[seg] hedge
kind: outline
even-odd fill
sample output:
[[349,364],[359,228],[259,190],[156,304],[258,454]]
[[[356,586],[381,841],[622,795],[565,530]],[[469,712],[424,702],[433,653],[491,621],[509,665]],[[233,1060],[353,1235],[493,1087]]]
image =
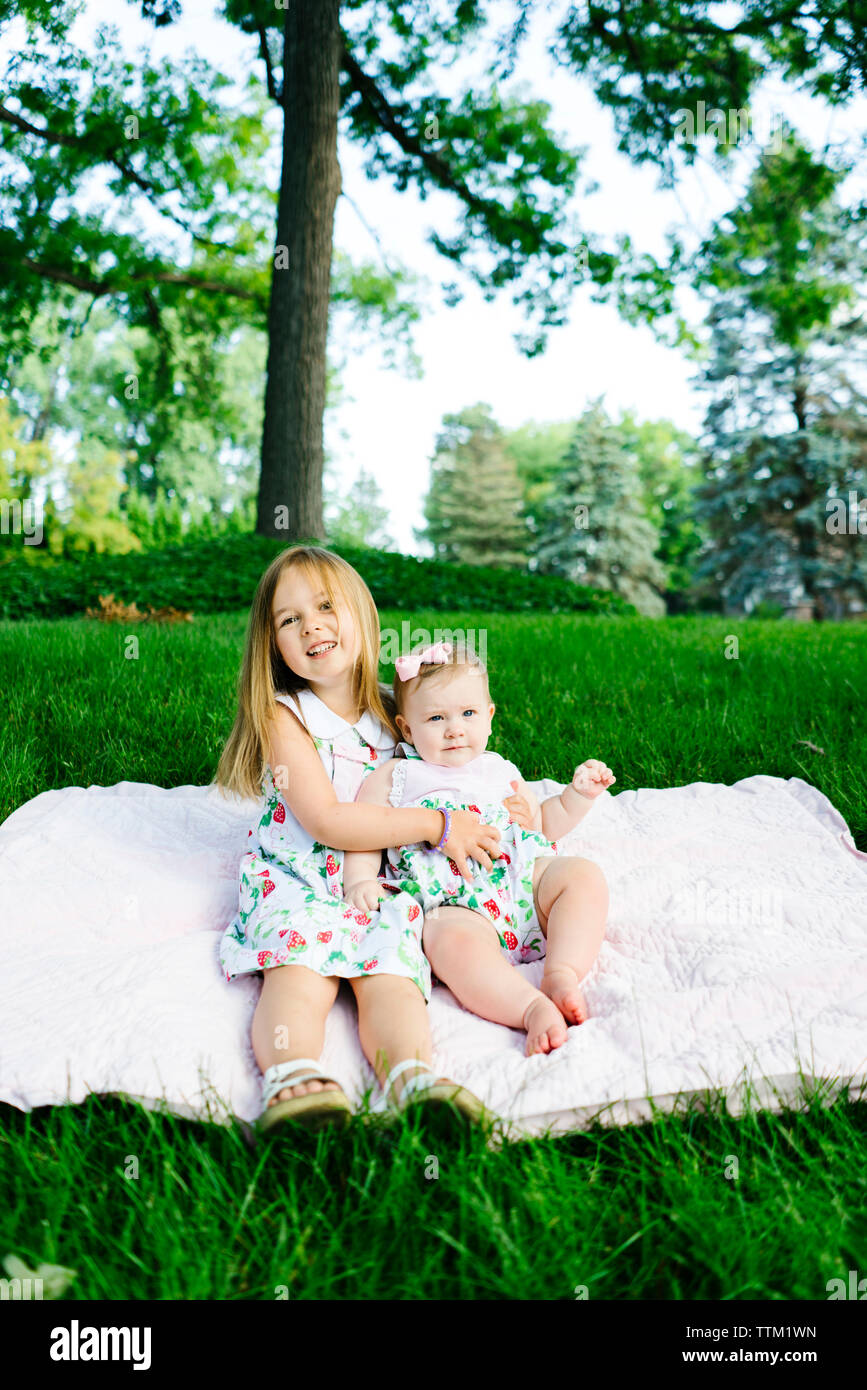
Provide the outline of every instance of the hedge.
[[[157,608],[172,606],[201,614],[249,608],[257,582],[269,562],[287,545],[280,540],[248,534],[123,555],[90,555],[74,560],[55,559],[33,552],[26,556],[19,551],[0,559],[0,617],[15,620],[83,615],[87,607],[97,607],[98,595],[113,593],[117,602]],[[563,578],[488,567],[455,564],[373,549],[327,545],[356,568],[366,581],[378,607],[461,611],[634,613],[634,608],[615,593],[579,585]]]

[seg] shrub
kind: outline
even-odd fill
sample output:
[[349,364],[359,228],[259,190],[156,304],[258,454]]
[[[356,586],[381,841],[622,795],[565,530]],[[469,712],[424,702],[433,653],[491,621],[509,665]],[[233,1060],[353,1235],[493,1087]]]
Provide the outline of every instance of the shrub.
[[[248,608],[260,575],[272,558],[287,546],[279,540],[249,534],[221,536],[213,540],[122,555],[89,555],[77,560],[57,560],[43,554],[23,556],[19,550],[0,560],[0,617],[7,619],[53,618],[84,614],[87,607],[97,607],[100,594],[113,593],[120,603],[180,608],[202,614]],[[453,564],[396,553],[338,545],[327,546],[347,560],[364,577],[379,607],[445,610],[630,613],[635,610],[617,594],[582,586],[561,578],[493,568]]]

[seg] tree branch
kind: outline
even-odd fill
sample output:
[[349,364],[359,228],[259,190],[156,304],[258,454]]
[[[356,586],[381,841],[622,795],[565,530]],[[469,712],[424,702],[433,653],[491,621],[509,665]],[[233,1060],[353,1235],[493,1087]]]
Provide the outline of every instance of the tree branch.
[[[87,142],[80,136],[57,131],[44,127],[38,127],[0,104],[0,120],[51,144],[59,144],[78,151],[88,149]],[[160,191],[150,180],[140,175],[124,160],[119,157],[116,150],[106,150],[102,155],[96,151],[99,162],[110,163],[154,201],[160,197]],[[211,248],[232,252],[233,248],[223,243],[214,242],[193,230],[188,223],[175,214],[158,207],[158,211],[181,227],[196,243]]]
[[[33,135],[51,144],[59,144],[77,150],[87,148],[86,143],[80,136],[52,130],[46,127],[38,127],[4,106],[0,105],[0,119],[26,133]],[[139,175],[125,162],[118,158],[115,152],[108,150],[102,158],[106,162],[110,163],[144,191],[154,197],[159,192],[150,181]]]
[[223,294],[254,302],[264,309],[265,305],[263,295],[243,287],[210,280],[187,273],[172,271],[156,271],[131,275],[125,283],[94,279],[81,272],[38,262],[29,257],[22,257],[20,264],[44,278],[65,284],[97,297],[125,293],[131,284],[172,284],[211,293]]
[[266,30],[262,24],[257,24],[257,30],[259,38],[260,52],[265,65],[267,89],[270,97],[276,102],[280,103],[281,97],[276,86],[270,53],[268,48]]
[[419,159],[439,186],[456,194],[470,209],[483,215],[494,213],[502,219],[503,209],[499,203],[476,195],[453,171],[437,152],[428,148],[401,124],[388,100],[373,80],[365,74],[344,44],[341,59],[342,67],[349,77],[353,88],[367,105],[384,131],[391,135],[403,151]]

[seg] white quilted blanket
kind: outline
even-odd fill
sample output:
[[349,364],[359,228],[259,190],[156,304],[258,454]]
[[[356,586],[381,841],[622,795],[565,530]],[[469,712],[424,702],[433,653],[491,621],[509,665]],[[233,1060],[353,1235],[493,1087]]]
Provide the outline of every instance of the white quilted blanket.
[[[511,1123],[512,1135],[582,1128],[594,1118],[618,1124],[676,1104],[678,1095],[724,1089],[735,1112],[748,1090],[769,1108],[797,1098],[800,1075],[863,1083],[867,1070],[867,855],[856,850],[844,821],[826,797],[802,780],[757,775],[730,786],[698,782],[681,787],[605,793],[563,845],[600,863],[610,883],[611,905],[606,941],[584,988],[592,1015],[550,1056],[524,1057],[524,1034],[468,1014],[443,986],[435,990],[430,1009],[436,1067],[468,1087]],[[236,905],[238,861],[257,807],[251,802],[224,802],[214,788],[125,783],[46,791],[20,808],[0,827],[0,1100],[21,1108],[80,1101],[90,1092],[119,1092],[185,1116],[253,1120],[260,1110],[261,1080],[248,1035],[260,982],[252,977],[226,983],[217,960],[219,938]],[[356,1099],[375,1080],[358,1044],[353,1000],[347,990],[328,1017],[323,1063]],[[541,798],[562,788],[548,781],[532,784]],[[542,965],[519,967],[538,982]]]

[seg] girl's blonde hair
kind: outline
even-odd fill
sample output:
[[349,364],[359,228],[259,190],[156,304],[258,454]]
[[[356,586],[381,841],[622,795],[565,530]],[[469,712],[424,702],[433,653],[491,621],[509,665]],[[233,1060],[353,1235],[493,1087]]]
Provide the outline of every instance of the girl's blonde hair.
[[447,674],[448,679],[459,672],[468,669],[475,671],[483,676],[486,703],[490,703],[490,691],[486,666],[477,655],[472,645],[463,641],[451,642],[452,651],[448,661],[434,663],[422,662],[417,676],[405,681],[395,672],[392,690],[396,714],[405,715],[406,697],[419,689],[419,682],[439,674]]
[[269,723],[278,708],[275,696],[306,688],[306,683],[287,666],[278,649],[272,607],[275,590],[285,570],[298,568],[327,595],[336,611],[340,600],[351,610],[360,636],[360,653],[353,675],[353,698],[358,709],[376,716],[397,742],[401,736],[394,721],[391,692],[378,678],[380,643],[379,615],[369,589],[357,571],[339,556],[318,546],[291,546],[275,557],[260,579],[251,605],[242,664],[237,683],[238,707],[234,725],[220,757],[214,781],[221,791],[254,798],[261,797],[269,746]]

